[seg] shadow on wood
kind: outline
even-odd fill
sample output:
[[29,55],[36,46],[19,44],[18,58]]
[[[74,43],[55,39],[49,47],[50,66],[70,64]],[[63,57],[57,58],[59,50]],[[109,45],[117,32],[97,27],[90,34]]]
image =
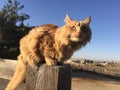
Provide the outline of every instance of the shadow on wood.
[[50,66],[43,64],[44,65],[40,65],[40,67],[31,67],[29,64],[27,68],[28,70],[27,69],[26,79],[26,90],[71,90],[71,67],[69,66]]

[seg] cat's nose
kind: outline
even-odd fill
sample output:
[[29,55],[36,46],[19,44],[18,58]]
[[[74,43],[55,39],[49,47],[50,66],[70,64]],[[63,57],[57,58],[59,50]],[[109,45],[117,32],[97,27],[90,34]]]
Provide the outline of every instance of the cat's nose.
[[75,34],[76,37],[82,37],[80,36],[84,33],[80,30],[78,30]]
[[79,21],[76,25],[76,26],[80,26],[80,22]]

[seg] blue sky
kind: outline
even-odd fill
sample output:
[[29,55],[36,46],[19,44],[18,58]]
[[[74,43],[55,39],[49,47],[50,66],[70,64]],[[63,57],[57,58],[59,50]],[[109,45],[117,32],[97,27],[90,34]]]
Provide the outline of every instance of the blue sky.
[[[21,4],[25,6],[24,9],[19,12],[21,12],[28,13],[26,14],[30,15],[30,19],[25,22],[27,24],[28,22],[30,26],[35,26],[48,23],[52,23],[57,25],[60,26],[64,25],[64,19],[67,12],[72,19],[81,20],[85,19],[87,16],[91,16],[92,18],[91,24],[90,24],[92,31],[92,39],[90,43],[85,47],[80,50],[79,50],[72,56],[74,57],[90,59],[101,60],[115,60],[120,61],[120,0],[18,0]],[[4,3],[5,4],[7,0],[0,0],[0,9]]]

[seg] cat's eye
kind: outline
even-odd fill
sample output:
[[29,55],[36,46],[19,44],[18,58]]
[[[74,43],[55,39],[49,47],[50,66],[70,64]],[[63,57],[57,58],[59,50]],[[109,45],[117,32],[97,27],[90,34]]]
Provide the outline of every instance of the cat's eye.
[[72,30],[76,30],[76,27],[74,26],[71,27]]

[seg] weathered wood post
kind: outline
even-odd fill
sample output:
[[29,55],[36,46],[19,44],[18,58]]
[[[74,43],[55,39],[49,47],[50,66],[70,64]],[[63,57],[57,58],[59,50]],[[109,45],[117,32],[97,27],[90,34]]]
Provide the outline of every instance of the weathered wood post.
[[26,79],[26,90],[71,90],[71,67],[69,66],[49,66],[44,64],[39,67],[34,67],[28,66],[27,70]]

